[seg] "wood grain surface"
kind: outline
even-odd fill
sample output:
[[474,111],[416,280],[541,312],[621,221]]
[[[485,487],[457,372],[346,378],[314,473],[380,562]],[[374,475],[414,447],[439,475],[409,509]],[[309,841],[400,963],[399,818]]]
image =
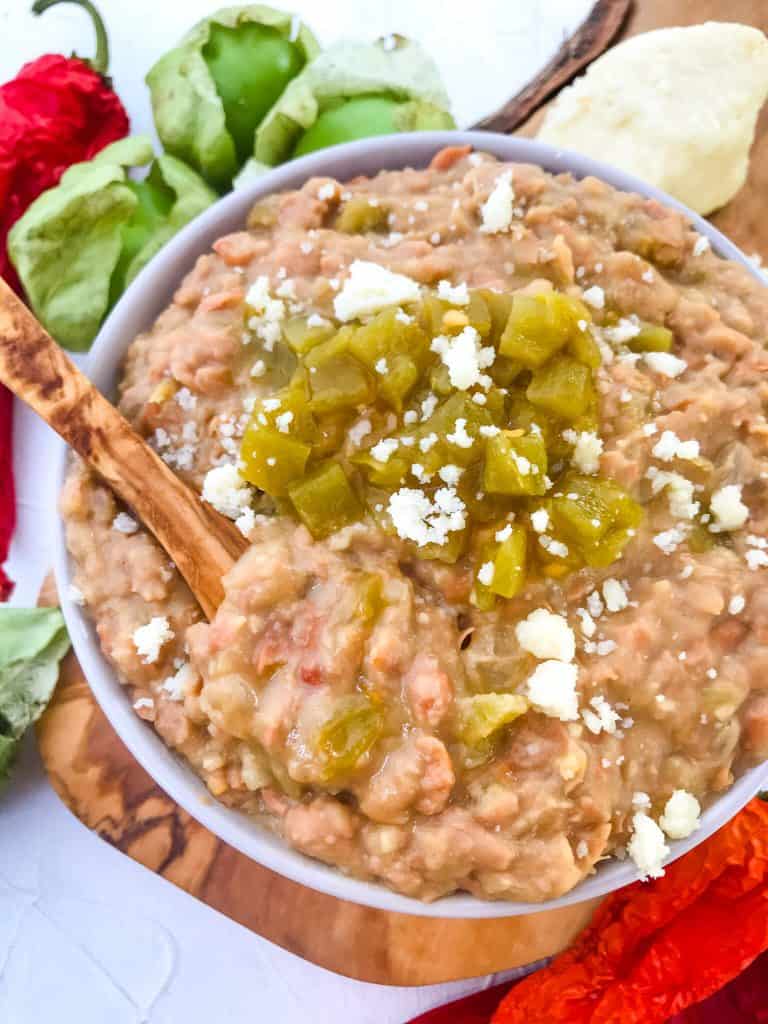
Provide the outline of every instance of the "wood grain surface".
[[[268,871],[227,846],[180,809],[133,760],[98,707],[72,653],[64,661],[55,698],[36,728],[41,752],[53,786],[73,813],[107,842],[228,917],[286,949],[331,970],[358,979],[392,985],[416,985],[476,976],[526,963],[554,953],[567,946],[590,918],[596,902],[530,916],[486,921],[451,921],[391,914],[356,906],[307,890]],[[748,182],[735,199],[711,219],[748,253],[759,253],[768,263],[768,108],[760,118]],[[639,0],[625,28],[625,36],[661,26],[691,24],[711,19],[747,22],[768,32],[768,0]],[[542,116],[540,112],[523,128],[523,134],[534,135]],[[49,583],[42,600],[50,604],[56,597]]]
[[176,565],[209,619],[224,597],[221,579],[248,545],[233,524],[205,503],[170,469],[65,354],[6,283],[0,279],[0,381],[26,403],[97,471],[153,534]]

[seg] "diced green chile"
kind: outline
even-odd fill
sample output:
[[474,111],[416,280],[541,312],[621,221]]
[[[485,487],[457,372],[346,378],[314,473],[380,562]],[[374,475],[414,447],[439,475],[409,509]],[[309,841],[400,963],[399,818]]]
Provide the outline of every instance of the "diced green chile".
[[[90,161],[74,165],[64,173],[58,185],[39,196],[14,226],[9,236],[9,252],[34,311],[58,342],[69,349],[87,350],[108,310],[144,265],[182,226],[209,206],[217,197],[195,172],[168,154],[153,159],[151,140],[140,135],[111,144]],[[128,178],[127,169],[152,163],[146,180],[137,183]]]
[[355,768],[359,761],[373,747],[384,731],[385,719],[382,710],[364,695],[353,695],[339,701],[336,711],[320,728],[315,743],[316,749],[323,763],[322,774],[325,781],[332,781]]
[[393,48],[380,41],[373,44],[339,43],[320,54],[293,80],[257,130],[255,159],[262,164],[271,165],[319,148],[368,136],[425,129],[453,128],[456,124],[448,111],[449,102],[436,66],[418,45],[401,37],[397,37]]
[[176,47],[159,59],[147,75],[157,132],[167,151],[192,165],[215,189],[228,189],[240,166],[253,155],[256,130],[289,83],[320,50],[312,31],[302,24],[294,38],[292,32],[293,15],[264,5],[253,4],[223,9],[197,23]]

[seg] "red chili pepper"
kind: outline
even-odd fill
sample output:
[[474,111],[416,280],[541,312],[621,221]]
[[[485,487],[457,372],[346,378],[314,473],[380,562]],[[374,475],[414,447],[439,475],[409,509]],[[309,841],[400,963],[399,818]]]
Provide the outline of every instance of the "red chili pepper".
[[[652,882],[633,884],[606,898],[577,942],[548,966],[512,986],[496,986],[496,998],[505,995],[491,1019],[492,1024],[661,1024],[713,994],[746,969],[768,946],[768,803],[756,799],[707,841],[666,868],[665,876]],[[413,1024],[478,1024],[489,1019],[490,990],[420,1016]],[[690,1017],[685,1012],[676,1024],[696,1020],[727,1023],[728,1017]],[[732,1018],[743,1023],[768,1020],[764,1005],[763,1016]],[[742,992],[738,1005],[750,1005],[748,996]]]
[[9,230],[35,198],[58,183],[62,174],[71,164],[89,159],[106,145],[126,135],[129,127],[127,114],[105,75],[108,63],[108,43],[103,23],[90,0],[37,0],[32,9],[37,15],[59,2],[73,2],[85,8],[92,17],[97,39],[96,56],[89,61],[53,54],[43,56],[23,66],[16,78],[0,87],[0,275],[20,293],[20,283],[7,255],[6,242]]
[[[32,9],[36,15],[59,2],[74,2],[85,8],[92,17],[97,39],[96,56],[90,61],[53,54],[43,56],[23,66],[15,79],[0,86],[0,276],[21,294],[20,282],[7,254],[7,237],[11,227],[41,193],[57,184],[62,174],[70,165],[89,159],[105,146],[127,134],[129,123],[124,107],[105,76],[108,64],[108,41],[102,20],[89,0],[37,0]],[[12,401],[9,393],[0,386],[0,566],[6,560],[15,522],[14,484],[12,470]],[[6,600],[12,589],[12,584],[0,567],[0,600]]]
[[8,600],[14,586],[1,567],[7,557],[16,519],[13,471],[12,462],[12,416],[13,402],[11,393],[4,387],[0,385],[0,601]]

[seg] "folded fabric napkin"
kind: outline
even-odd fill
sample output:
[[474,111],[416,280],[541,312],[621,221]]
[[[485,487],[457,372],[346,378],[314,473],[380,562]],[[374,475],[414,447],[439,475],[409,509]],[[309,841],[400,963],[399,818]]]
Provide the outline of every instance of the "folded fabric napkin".
[[663,877],[647,883],[635,883],[607,897],[575,944],[544,968],[511,985],[503,984],[416,1017],[410,1024],[671,1024],[758,1024],[768,1021],[768,956],[759,957],[768,947],[768,803],[757,798],[729,823],[695,849],[668,866]]

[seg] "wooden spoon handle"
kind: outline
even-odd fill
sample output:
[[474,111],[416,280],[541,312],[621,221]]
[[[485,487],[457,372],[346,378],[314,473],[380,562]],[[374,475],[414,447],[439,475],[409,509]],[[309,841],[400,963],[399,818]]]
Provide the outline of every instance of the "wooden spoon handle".
[[180,571],[209,619],[224,597],[221,579],[247,545],[232,523],[201,502],[142,439],[61,350],[13,291],[0,279],[0,380],[26,403],[90,464],[154,535]]

